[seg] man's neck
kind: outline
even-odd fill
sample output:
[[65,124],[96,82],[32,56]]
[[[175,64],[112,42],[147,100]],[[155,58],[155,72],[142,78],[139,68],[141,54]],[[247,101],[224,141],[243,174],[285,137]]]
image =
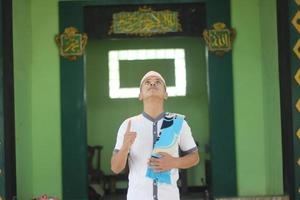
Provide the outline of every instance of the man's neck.
[[144,112],[148,114],[150,117],[155,118],[161,114],[161,113],[165,111],[164,110],[163,104],[164,102],[160,100],[153,99],[151,100],[146,100],[142,103],[144,103]]

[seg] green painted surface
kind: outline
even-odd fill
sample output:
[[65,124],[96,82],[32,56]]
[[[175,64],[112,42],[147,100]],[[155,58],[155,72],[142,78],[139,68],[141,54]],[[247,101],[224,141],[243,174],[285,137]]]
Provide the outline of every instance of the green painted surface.
[[3,99],[4,101],[3,91],[4,87],[3,82],[3,68],[4,70],[3,59],[4,55],[3,54],[3,23],[2,10],[3,2],[4,1],[0,0],[0,22],[1,20],[0,29],[0,170],[2,171],[0,175],[0,197],[4,198],[6,195],[5,188],[6,190],[5,180],[5,176],[3,176],[3,172],[5,172],[5,161],[4,156],[5,158],[4,145],[5,145],[4,140],[4,105]]
[[58,13],[57,0],[45,1],[33,1],[29,4],[23,1],[14,1],[13,7],[14,25],[14,65],[15,87],[16,133],[17,179],[17,194],[19,199],[28,199],[46,193],[50,195],[61,197],[61,149],[59,87],[59,60],[56,46],[54,40],[54,35],[58,33]]
[[87,154],[86,129],[85,92],[84,68],[82,62],[84,61],[80,58],[76,63],[72,63],[66,60],[62,60],[61,77],[61,102],[62,106],[61,110],[62,126],[62,153],[63,161],[62,159],[63,185],[63,198],[66,200],[80,200],[87,199]]
[[[165,110],[167,111],[180,113],[186,115],[188,123],[190,124],[194,137],[199,143],[200,155],[202,160],[199,166],[188,170],[189,182],[189,186],[201,185],[201,177],[205,180],[204,167],[204,160],[207,156],[204,152],[204,147],[208,142],[209,133],[208,128],[208,109],[206,67],[204,42],[199,38],[170,38],[160,39],[155,39],[106,40],[91,40],[87,49],[87,102],[88,144],[93,145],[103,145],[101,167],[106,174],[113,174],[110,170],[110,159],[115,143],[117,131],[122,121],[131,116],[141,113],[143,109],[142,103],[137,98],[121,99],[109,99],[108,72],[108,54],[109,50],[133,49],[168,48],[184,48],[186,55],[187,85],[187,95],[184,97],[171,97],[166,101]],[[130,61],[125,65],[120,65],[121,86],[126,86],[139,87],[139,83],[142,76],[149,70],[154,70],[158,71],[165,77],[169,86],[174,85],[174,64],[166,61],[160,61],[156,60],[156,62],[140,61]]]
[[[258,0],[254,1],[244,1],[232,0],[232,25],[237,31],[236,41],[234,43],[233,60],[234,88],[235,116],[236,135],[238,191],[239,196],[281,194],[283,193],[281,134],[280,117],[278,67],[276,23],[276,1],[270,0],[262,2]],[[242,19],[251,18],[247,23]]]
[[61,147],[60,116],[60,103],[59,94],[60,90],[59,71],[59,60],[57,48],[53,38],[58,32],[58,7],[57,0],[43,1],[31,0],[32,30],[32,80],[31,85],[32,121],[32,130],[33,174],[33,195],[39,195],[45,193],[55,196],[61,196]]
[[[291,23],[289,25],[290,55],[289,53],[290,58],[290,62],[291,66],[290,65],[291,89],[291,109],[292,113],[293,145],[293,166],[294,182],[292,183],[294,188],[290,188],[291,192],[292,192],[291,196],[296,200],[300,200],[300,194],[299,190],[300,188],[300,167],[297,163],[300,158],[300,144],[299,139],[296,134],[300,127],[300,111],[296,109],[296,104],[300,98],[300,88],[299,84],[295,81],[294,77],[299,69],[299,65],[300,61],[299,57],[294,53],[293,49],[299,40],[299,33]],[[299,7],[295,1],[288,0],[289,9],[288,13],[289,19],[293,19],[296,13],[299,12]]]
[[[265,170],[266,165],[264,143],[265,145],[263,114],[263,93],[262,86],[263,82],[262,71],[262,55],[261,45],[258,0],[254,1],[256,2],[244,1],[242,5],[239,1],[232,1],[232,24],[238,31],[236,40],[234,44],[233,58],[234,72],[234,81],[239,84],[234,86],[235,98],[236,135],[237,145],[237,167],[238,187],[239,195],[264,195],[266,191],[266,174]],[[253,19],[246,24],[243,20],[242,22],[241,17],[245,18],[250,17]],[[248,43],[247,48],[245,48],[245,43]]]
[[82,3],[90,5],[109,5],[116,4],[120,5],[125,4],[150,4],[157,3],[155,4],[164,3],[184,3],[205,2],[208,0],[177,0],[173,1],[169,0],[109,0],[111,1],[105,0],[59,0],[60,2],[71,3]]
[[[166,82],[167,85],[175,85],[175,81],[174,76],[175,72],[174,63],[174,59],[152,59],[150,60],[139,60],[131,61],[123,60],[119,61],[119,73],[122,74],[127,74],[124,76],[120,76],[120,87],[137,87],[137,83],[139,83],[141,78],[144,75],[145,71],[149,71],[154,68],[159,69],[161,74],[164,74],[164,78]],[[156,44],[153,44],[153,48],[165,48],[165,46],[158,43],[161,42],[166,42],[163,40],[158,40],[160,39],[152,41]],[[131,42],[135,43],[137,49],[140,48],[144,48],[137,44],[139,43],[132,41]],[[144,43],[146,41],[140,40]],[[135,73],[130,73],[130,72],[134,72]],[[126,45],[125,47],[122,48],[126,48]]]
[[[209,110],[211,155],[212,185],[212,192],[214,197],[231,197],[237,195],[236,170],[235,132],[233,91],[232,59],[232,54],[229,52],[222,56],[218,56],[210,52],[207,60],[208,64],[209,88]],[[215,0],[209,0],[207,3],[207,25],[210,29],[214,23],[221,22],[225,23],[227,27],[231,27],[230,18],[230,1],[225,0],[221,1]]]
[[[86,124],[86,102],[85,95],[86,91],[85,74],[85,57],[79,57],[76,61],[72,62],[64,58],[60,59],[61,102],[62,152],[62,170],[63,176],[62,178],[63,200],[87,200],[88,191],[87,190],[88,186],[87,165],[87,148],[86,133],[87,129]],[[65,28],[71,25],[75,27],[80,31],[83,30],[83,10],[81,4],[65,5],[60,3],[59,15],[61,20],[60,23],[60,32],[63,32]]]
[[[15,106],[15,120],[16,154],[16,166],[17,188],[17,195],[18,199],[29,199],[33,197],[33,175],[32,136],[32,126],[31,81],[32,77],[31,73],[32,67],[31,65],[32,61],[32,40],[31,17],[31,5],[21,0],[13,1],[13,36],[14,52],[13,50],[14,58],[14,72]],[[22,38],[28,38],[25,40]]]
[[265,152],[266,164],[265,168],[266,174],[266,194],[278,195],[283,194],[283,172],[281,128],[280,105],[279,70],[278,60],[277,23],[276,0],[267,0],[263,1],[259,1],[260,22],[261,44],[262,54],[263,96],[264,127],[265,141]]
[[85,92],[84,67],[83,69],[82,58],[75,62],[77,63],[72,63],[66,60],[62,61],[61,76],[61,101],[62,107],[61,111],[62,125],[62,154],[63,158],[62,162],[63,182],[63,199],[68,200],[80,200],[87,199],[87,154],[86,129]]

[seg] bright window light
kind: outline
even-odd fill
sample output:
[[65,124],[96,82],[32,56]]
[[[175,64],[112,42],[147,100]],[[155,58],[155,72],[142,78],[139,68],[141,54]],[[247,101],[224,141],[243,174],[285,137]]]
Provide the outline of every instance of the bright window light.
[[137,87],[125,88],[120,88],[120,81],[119,60],[147,60],[152,59],[150,60],[157,59],[174,59],[175,75],[174,73],[175,79],[175,86],[168,86],[167,91],[169,96],[186,96],[186,74],[185,57],[185,53],[184,49],[177,48],[175,49],[149,49],[127,50],[115,50],[109,51],[109,94],[110,98],[137,98],[139,94],[139,84]]

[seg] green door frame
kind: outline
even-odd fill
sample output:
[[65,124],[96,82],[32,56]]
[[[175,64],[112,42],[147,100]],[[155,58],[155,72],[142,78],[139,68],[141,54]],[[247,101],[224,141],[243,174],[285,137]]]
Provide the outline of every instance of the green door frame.
[[[214,198],[237,196],[236,159],[235,156],[235,138],[233,100],[232,54],[230,52],[221,57],[208,52],[208,56],[209,104],[210,125],[211,167],[211,191]],[[64,200],[75,200],[73,199],[87,200],[87,149],[86,145],[87,141],[86,134],[87,130],[86,119],[85,82],[85,58],[81,57],[77,61],[71,62],[63,58],[60,59],[61,73],[61,102],[62,146],[62,163],[63,197]],[[207,26],[210,27],[217,22],[222,22],[230,27],[230,0],[179,0],[175,1],[161,0],[125,0],[121,1],[115,0],[108,1],[104,0],[92,0],[72,1],[68,0],[59,2],[59,10],[60,32],[63,32],[65,28],[71,26],[76,27],[79,31],[84,32],[84,21],[83,10],[84,6],[99,5],[115,5],[130,4],[137,5],[156,3],[191,3],[200,2],[205,3],[206,11]]]
[[0,18],[1,22],[0,31],[0,62],[0,89],[0,117],[1,115],[0,122],[0,171],[0,197],[3,199],[6,195],[6,191],[5,176],[4,178],[3,173],[5,166],[5,160],[4,141],[4,96],[3,92],[4,86],[3,81],[4,83],[3,76],[3,70],[4,66],[3,59],[4,55],[3,54],[3,37],[4,39],[3,32],[3,28],[2,24],[3,20],[3,0],[0,0]]
[[16,173],[15,150],[15,140],[14,117],[14,89],[13,66],[12,32],[12,0],[0,0],[0,195],[1,199],[15,199],[16,193]]
[[[300,69],[299,65],[300,61],[299,36],[300,28],[293,25],[293,19],[299,11],[298,1],[292,0],[285,1],[283,0],[278,0],[279,9],[281,9],[280,27],[284,32],[280,31],[279,34],[279,42],[281,50],[281,75],[282,93],[286,96],[282,97],[283,105],[282,114],[285,119],[284,123],[283,137],[285,142],[285,146],[286,156],[285,154],[286,182],[285,189],[289,194],[291,200],[300,200],[300,75],[299,77]],[[299,27],[299,16],[297,22]],[[294,79],[298,76],[298,80]],[[283,98],[288,98],[285,101]]]

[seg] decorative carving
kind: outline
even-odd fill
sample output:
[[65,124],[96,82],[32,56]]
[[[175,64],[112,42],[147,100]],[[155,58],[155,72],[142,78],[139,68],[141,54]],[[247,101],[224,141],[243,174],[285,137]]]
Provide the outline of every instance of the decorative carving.
[[300,21],[300,11],[297,11],[297,12],[293,18],[291,22],[299,33],[300,33],[300,26],[299,21],[300,23],[299,19]]
[[299,60],[300,58],[300,40],[299,38],[295,45],[293,49],[294,52],[298,58]]
[[296,107],[299,113],[300,111],[300,100],[299,98],[296,104]]
[[203,33],[204,40],[205,40],[209,50],[217,54],[218,55],[224,55],[224,54],[232,49],[232,44],[234,39],[236,35],[236,31],[233,29],[228,29],[224,23],[214,23],[212,29],[205,29]]
[[67,58],[71,61],[75,61],[78,57],[83,55],[87,42],[88,39],[87,34],[83,33],[84,34],[79,33],[77,29],[73,27],[67,27],[69,28],[65,28],[64,32],[61,34],[56,36],[55,38],[56,42],[60,49],[60,55]]
[[296,73],[294,77],[297,83],[300,85],[300,68],[299,68]]
[[121,12],[113,14],[113,19],[112,24],[110,30],[108,34],[123,34],[132,35],[147,36],[151,36],[157,34],[165,34],[169,32],[178,32],[182,31],[181,25],[179,21],[179,16],[178,12],[168,10],[156,11],[152,10],[152,8],[144,6],[138,9],[138,11],[132,12]]
[[300,128],[299,128],[296,133],[296,134],[299,140],[300,138]]

